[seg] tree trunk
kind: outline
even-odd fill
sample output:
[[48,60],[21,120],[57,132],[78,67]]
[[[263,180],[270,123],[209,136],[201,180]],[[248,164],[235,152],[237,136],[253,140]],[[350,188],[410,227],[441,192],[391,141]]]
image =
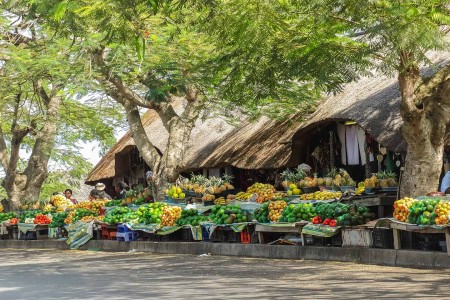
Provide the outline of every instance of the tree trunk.
[[17,172],[17,170],[8,170],[7,177],[11,175],[11,178],[5,178],[6,183],[5,187],[10,203],[10,210],[17,210],[23,201],[33,201],[38,200],[41,188],[48,175],[48,164],[55,141],[57,130],[57,116],[61,101],[60,96],[55,96],[47,99],[46,104],[47,112],[45,120],[41,130],[37,134],[36,140],[30,157],[27,166],[23,172]]
[[409,141],[405,162],[404,173],[403,171],[401,186],[401,197],[415,197],[426,194],[433,191],[437,191],[439,187],[439,177],[441,173],[443,161],[444,142],[441,142],[436,145],[430,142],[430,137],[432,133],[426,129],[427,125],[422,123],[414,124],[418,127],[422,127],[422,130],[413,130],[408,126],[404,126],[403,133],[404,137]]
[[400,112],[404,122],[402,130],[403,136],[408,146],[400,190],[400,197],[417,197],[439,189],[439,180],[443,164],[443,154],[450,123],[450,66],[445,67],[430,79],[418,86],[420,80],[418,69],[415,65],[403,72],[399,76],[400,91],[402,96]]
[[[120,77],[112,71],[103,59],[104,49],[97,49],[93,54],[93,61],[99,67],[102,76],[97,79],[105,86],[107,94],[115,100],[123,105],[126,111],[130,129],[137,148],[145,162],[151,167],[153,174],[153,178],[150,184],[152,188],[152,194],[156,200],[162,200],[164,197],[164,190],[167,189],[169,184],[174,182],[178,179],[184,158],[185,153],[192,130],[199,115],[203,101],[194,88],[188,88],[185,97],[187,104],[182,114],[178,115],[173,108],[172,103],[174,99],[172,96],[168,96],[165,103],[160,103],[157,101],[144,99],[127,86]],[[142,124],[138,107],[144,107],[156,111],[169,135],[167,142],[167,146],[162,157],[159,153],[148,137]]]

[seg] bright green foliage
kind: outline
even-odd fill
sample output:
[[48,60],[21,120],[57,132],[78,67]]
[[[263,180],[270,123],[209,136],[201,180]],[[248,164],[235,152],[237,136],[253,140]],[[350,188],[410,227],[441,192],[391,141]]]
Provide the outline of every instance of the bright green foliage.
[[[198,33],[188,26],[188,22],[181,24],[175,24],[163,15],[155,14],[157,1],[77,1],[73,0],[62,3],[43,1],[33,1],[40,11],[45,12],[49,21],[46,25],[50,28],[57,28],[56,35],[80,37],[72,44],[72,51],[79,50],[88,61],[93,50],[104,47],[108,50],[105,60],[115,73],[129,86],[138,92],[145,93],[148,99],[159,101],[167,101],[168,96],[183,95],[187,86],[194,86],[206,95],[210,92],[217,81],[210,69],[209,62],[215,55],[214,48],[207,35]],[[63,17],[66,22],[62,27],[60,22]]]
[[[325,1],[311,1],[311,8],[324,14],[325,18],[320,26],[327,26],[326,18],[334,19],[342,25],[344,35],[357,36],[357,40],[365,42],[371,48],[369,53],[377,62],[377,66],[383,71],[388,73],[401,71],[400,65],[406,68],[410,65],[428,61],[425,55],[428,50],[444,50],[449,46],[444,25],[450,25],[450,12],[448,7],[450,1],[411,0],[399,1],[363,1],[347,0],[333,1],[327,0]],[[400,58],[400,52],[407,52],[409,56]],[[300,5],[305,5],[304,1],[295,1]]]
[[[0,17],[1,31],[4,41],[0,46],[1,51],[0,96],[0,124],[8,151],[11,153],[11,141],[13,132],[29,127],[29,133],[16,144],[20,150],[20,159],[17,164],[13,163],[8,166],[3,166],[3,172],[7,168],[21,172],[25,171],[31,161],[30,155],[39,143],[38,139],[46,121],[50,119],[58,127],[54,143],[52,137],[42,136],[41,141],[48,139],[49,146],[43,154],[50,155],[49,167],[50,171],[59,170],[67,171],[73,177],[82,178],[92,167],[83,156],[79,145],[84,141],[98,141],[104,153],[115,142],[114,129],[124,122],[116,103],[101,99],[95,102],[89,99],[92,95],[88,91],[95,91],[96,83],[86,79],[85,68],[89,64],[70,48],[71,40],[60,38],[54,35],[54,31],[40,25],[34,4],[29,8],[24,1],[5,1],[2,6],[4,10]],[[62,100],[56,115],[52,117],[46,106],[46,97],[57,97]],[[45,167],[40,175],[28,171],[27,176],[37,176],[46,178],[47,158],[41,162]],[[49,188],[61,188],[65,186],[52,181]],[[101,94],[96,96],[105,99]],[[39,153],[40,159],[44,156]]]

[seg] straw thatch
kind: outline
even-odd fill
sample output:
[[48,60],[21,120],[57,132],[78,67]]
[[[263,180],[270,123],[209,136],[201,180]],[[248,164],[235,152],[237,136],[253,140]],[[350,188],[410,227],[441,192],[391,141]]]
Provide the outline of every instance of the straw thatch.
[[[265,169],[295,166],[303,162],[307,153],[307,144],[312,130],[323,124],[335,121],[354,120],[380,143],[391,151],[398,152],[406,152],[406,145],[401,133],[402,120],[400,114],[400,95],[397,77],[374,76],[361,79],[357,82],[346,85],[341,93],[333,96],[329,96],[307,120],[303,122],[289,120],[284,122],[275,121],[264,118],[255,123],[245,122],[232,132],[224,136],[217,147],[208,153],[191,153],[186,162],[186,169],[207,168],[228,165],[244,169]],[[425,69],[425,75],[430,76],[447,62],[449,57],[447,53],[432,53],[431,58],[436,65],[434,69]]]
[[300,123],[289,120],[283,122],[271,120],[264,117],[253,123],[245,121],[237,128],[223,137],[216,147],[212,151],[203,153],[202,152],[192,153],[187,158],[186,169],[207,168],[229,165],[239,168],[246,169],[265,169],[276,168],[287,165],[290,157],[291,149],[290,141]]
[[[342,92],[334,96],[330,96],[318,109],[311,117],[308,121],[301,125],[294,136],[293,148],[302,146],[302,137],[307,136],[315,127],[328,122],[338,120],[354,120],[382,145],[394,152],[405,152],[407,146],[402,136],[401,129],[403,122],[400,115],[400,103],[401,99],[397,77],[388,77],[379,75],[377,76],[363,78],[358,81],[347,85]],[[435,52],[429,55],[430,60],[436,64],[431,68],[422,69],[423,76],[431,76],[438,70],[449,62],[449,53]]]
[[[400,96],[397,78],[390,78],[383,76],[365,77],[357,82],[346,85],[342,92],[336,95],[327,97],[314,113],[304,122],[290,120],[282,121],[275,121],[264,117],[255,122],[243,121],[239,126],[234,127],[219,119],[198,120],[191,136],[184,163],[186,171],[202,168],[229,166],[245,169],[264,169],[297,166],[304,158],[307,141],[313,129],[325,123],[341,120],[354,120],[380,143],[395,152],[404,152],[407,148],[401,134],[402,121],[399,112]],[[103,178],[112,178],[115,173],[115,154],[120,153],[126,146],[135,145],[129,131],[106,155],[92,171],[87,178],[86,182],[94,182]],[[161,122],[154,112],[148,112],[145,116],[143,122],[150,140],[161,152],[165,150],[168,134]],[[433,56],[433,61],[437,62],[440,66],[448,61],[447,53]],[[437,69],[425,70],[431,76]],[[182,108],[181,101],[176,106],[176,111]]]
[[[205,120],[198,120],[191,134],[191,138],[186,150],[187,157],[194,156],[190,153],[207,153],[216,147],[221,137],[235,128],[234,126],[228,124],[224,121],[220,119],[209,119]],[[116,173],[116,169],[115,156],[124,151],[129,151],[131,146],[135,145],[131,132],[129,130],[111,149],[100,161],[89,174],[86,180],[87,185],[102,179],[114,177]],[[165,151],[169,135],[157,114],[153,111],[147,111],[142,118],[142,122],[148,137],[161,154]],[[178,114],[183,108],[183,99],[178,99],[174,104],[174,109]]]

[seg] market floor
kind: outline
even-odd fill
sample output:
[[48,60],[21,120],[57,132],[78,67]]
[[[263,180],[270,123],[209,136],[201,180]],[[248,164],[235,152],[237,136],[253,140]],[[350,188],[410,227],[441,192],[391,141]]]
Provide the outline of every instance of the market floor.
[[188,299],[192,300],[203,299],[338,299],[383,298],[389,299],[402,298],[427,298],[450,299],[450,270],[430,270],[328,262],[289,260],[276,260],[213,256],[171,255],[160,255],[145,253],[118,253],[87,251],[29,250],[19,250],[1,249],[0,254],[0,299]]

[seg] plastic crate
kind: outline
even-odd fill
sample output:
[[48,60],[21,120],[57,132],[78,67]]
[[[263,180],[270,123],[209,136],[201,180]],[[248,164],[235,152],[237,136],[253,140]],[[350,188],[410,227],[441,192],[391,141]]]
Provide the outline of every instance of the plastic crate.
[[202,235],[203,241],[208,242],[212,241],[211,240],[209,236],[209,234],[206,229],[202,226],[201,225]]
[[235,232],[231,229],[229,228],[225,228],[227,229],[222,230],[223,234],[223,241],[229,243],[240,243],[241,241],[240,237],[241,233],[239,232]]
[[139,235],[137,231],[130,230],[127,226],[123,225],[118,225],[116,237],[117,241],[124,241],[128,242],[130,241],[134,241],[138,239]]
[[116,239],[117,235],[117,227],[113,226],[108,226],[110,225],[103,224],[101,228],[101,238],[105,240],[112,240]]
[[208,242],[225,242],[225,238],[224,231],[221,229],[223,228],[218,227],[214,230],[213,234],[209,237],[209,233],[202,227],[202,231],[203,241]]
[[373,243],[372,247],[377,248],[393,249],[394,248],[393,237],[393,232],[391,229],[379,228],[374,228],[372,232],[372,237]]
[[182,228],[181,231],[181,241],[184,242],[192,242],[194,241],[191,229],[189,228]]
[[181,241],[182,239],[182,230],[179,230],[169,234],[163,235],[160,236],[160,240],[163,242],[172,242]]
[[244,244],[250,244],[252,241],[252,236],[247,229],[244,229],[240,234],[240,242]]
[[373,245],[372,230],[364,228],[344,228],[341,230],[342,242],[342,246],[345,247],[370,247]]

